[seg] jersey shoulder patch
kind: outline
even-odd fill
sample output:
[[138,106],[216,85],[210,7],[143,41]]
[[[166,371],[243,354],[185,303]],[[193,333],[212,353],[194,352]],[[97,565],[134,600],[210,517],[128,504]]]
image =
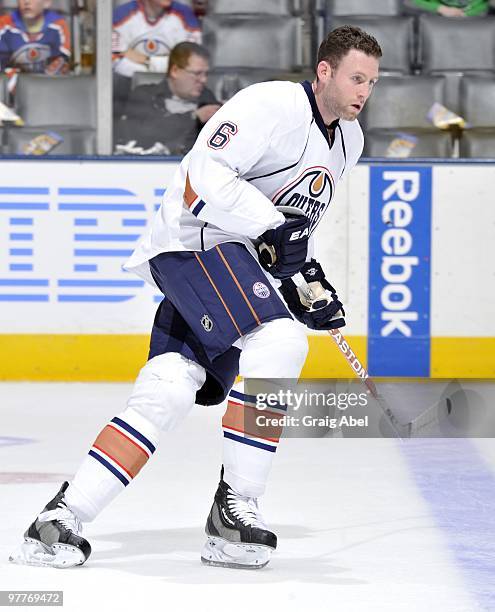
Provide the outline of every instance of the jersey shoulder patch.
[[175,15],[179,17],[184,24],[187,29],[194,30],[199,30],[200,26],[199,22],[191,7],[181,3],[173,1],[170,8],[170,13]]
[[9,14],[7,15],[0,16],[0,31],[1,31],[12,26],[13,22],[12,15]]
[[133,0],[115,8],[113,12],[113,26],[115,27],[121,25],[137,12],[139,11],[139,6],[137,0]]

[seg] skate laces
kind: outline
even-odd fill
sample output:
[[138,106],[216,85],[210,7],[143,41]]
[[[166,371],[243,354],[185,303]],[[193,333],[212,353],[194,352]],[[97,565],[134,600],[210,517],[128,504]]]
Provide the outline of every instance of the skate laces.
[[227,504],[233,516],[240,520],[244,525],[248,526],[257,527],[263,529],[268,529],[262,517],[255,498],[240,495],[229,488],[227,495]]
[[54,510],[43,512],[38,516],[39,521],[43,522],[52,521],[57,521],[65,528],[73,532],[78,536],[82,530],[82,524],[78,517],[62,502],[59,502]]

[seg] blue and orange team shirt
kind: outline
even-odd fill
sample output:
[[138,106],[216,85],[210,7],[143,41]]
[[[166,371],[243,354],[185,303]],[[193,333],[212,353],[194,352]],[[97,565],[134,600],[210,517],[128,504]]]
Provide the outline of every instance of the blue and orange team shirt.
[[24,72],[57,74],[67,70],[71,52],[70,32],[66,21],[61,15],[53,11],[45,11],[43,27],[39,32],[33,33],[28,32],[19,12],[15,10],[11,14],[0,17],[0,66],[2,70],[9,68],[16,68]]

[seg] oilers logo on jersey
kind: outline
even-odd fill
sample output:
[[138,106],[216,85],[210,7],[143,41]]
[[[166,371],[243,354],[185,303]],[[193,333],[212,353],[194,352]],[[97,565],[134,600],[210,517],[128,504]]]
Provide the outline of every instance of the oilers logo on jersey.
[[12,61],[16,66],[23,67],[26,71],[35,72],[43,72],[51,54],[51,50],[49,46],[36,42],[32,42],[26,44],[12,54]]
[[296,179],[276,193],[272,199],[276,207],[292,207],[297,209],[310,219],[310,232],[312,233],[325,211],[328,207],[333,196],[334,190],[334,185],[333,178],[329,170],[324,167],[317,166],[305,170]]
[[170,52],[170,48],[166,41],[162,38],[158,37],[149,38],[149,36],[143,36],[132,43],[132,48],[148,56],[158,55],[156,56],[166,55]]

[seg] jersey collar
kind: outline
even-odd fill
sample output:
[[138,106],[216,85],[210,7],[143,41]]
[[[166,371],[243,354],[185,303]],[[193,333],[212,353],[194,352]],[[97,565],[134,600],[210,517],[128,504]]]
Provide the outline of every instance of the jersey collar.
[[[305,91],[311,106],[314,118],[317,125],[327,142],[330,148],[332,148],[335,138],[336,129],[339,124],[339,118],[334,121],[327,127],[324,122],[317,105],[314,93],[310,82],[306,80],[307,81],[300,82]],[[332,135],[330,140],[328,130],[332,129]]]

